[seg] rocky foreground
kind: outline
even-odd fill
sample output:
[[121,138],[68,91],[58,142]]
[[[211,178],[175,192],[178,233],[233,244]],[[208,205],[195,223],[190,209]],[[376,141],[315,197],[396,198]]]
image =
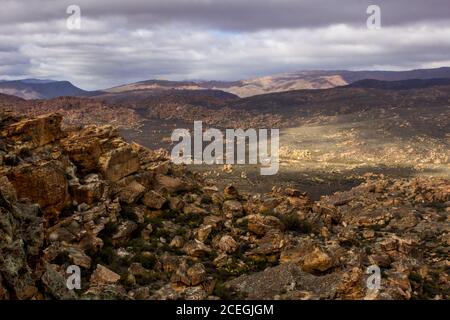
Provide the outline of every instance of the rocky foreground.
[[[220,191],[214,185],[205,185],[202,180],[182,167],[173,165],[165,152],[148,150],[136,144],[126,143],[111,126],[89,126],[68,132],[61,131],[62,116],[55,114],[25,119],[3,113],[0,124],[0,299],[450,299],[449,256],[450,234],[450,181],[442,179],[420,178],[405,180],[375,179],[368,175],[365,183],[347,192],[340,192],[313,202],[301,191],[293,189],[275,189],[269,194],[253,196],[241,194],[232,185]],[[70,290],[66,285],[69,275],[67,270],[72,264],[81,268],[81,289]],[[381,286],[379,290],[367,287],[367,268],[374,265],[381,269]]]

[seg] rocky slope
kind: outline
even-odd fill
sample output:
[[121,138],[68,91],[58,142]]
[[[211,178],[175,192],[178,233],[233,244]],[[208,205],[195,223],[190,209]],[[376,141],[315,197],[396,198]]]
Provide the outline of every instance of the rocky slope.
[[99,124],[110,124],[121,127],[134,128],[138,127],[142,120],[135,109],[133,109],[126,104],[119,104],[86,98],[74,97],[61,97],[45,100],[24,100],[13,96],[0,94],[0,111],[5,111],[12,112],[17,115],[38,116],[50,113],[60,113],[63,117],[63,126]]
[[[243,194],[231,186],[219,191],[214,185],[207,185],[183,167],[173,165],[163,151],[151,151],[135,144],[126,143],[111,126],[88,126],[71,131],[61,131],[62,116],[54,114],[32,118],[18,118],[10,114],[1,114],[0,126],[0,299],[231,299],[235,298],[290,299],[450,299],[448,248],[450,244],[450,181],[439,179],[388,180],[367,176],[366,182],[350,191],[337,193],[314,202],[305,194],[295,189],[275,189],[268,194],[251,196]],[[81,267],[81,290],[69,290],[66,285],[67,269],[71,264]],[[382,272],[380,290],[367,290],[367,266],[378,265]]]

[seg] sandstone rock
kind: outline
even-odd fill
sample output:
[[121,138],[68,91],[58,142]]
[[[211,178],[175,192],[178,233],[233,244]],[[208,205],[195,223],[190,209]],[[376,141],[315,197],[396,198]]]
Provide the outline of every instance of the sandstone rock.
[[125,145],[118,148],[108,151],[100,156],[99,161],[99,167],[101,172],[106,179],[114,182],[119,180],[124,177],[133,173],[139,170],[140,166],[138,156],[132,149],[129,145]]
[[230,185],[231,186],[227,186],[224,190],[224,196],[226,200],[236,200],[239,196],[239,194],[237,190],[234,186]]
[[197,285],[203,282],[206,278],[206,271],[204,266],[200,263],[196,263],[194,266],[190,267],[187,271],[187,275],[190,280],[190,285],[193,286]]
[[165,175],[158,174],[160,175],[156,175],[156,180],[158,187],[159,188],[164,190],[170,193],[174,193],[182,190],[186,188],[185,184],[178,178],[175,178]]
[[170,197],[169,200],[169,206],[172,211],[179,212],[183,210],[184,204],[183,200],[180,199],[176,197]]
[[267,233],[261,238],[256,241],[257,247],[245,253],[247,256],[260,257],[267,257],[279,254],[285,245],[285,238],[283,234],[279,232],[275,231],[271,231]]
[[195,286],[203,282],[206,278],[206,272],[205,267],[200,263],[196,263],[193,267],[188,267],[185,262],[180,264],[176,271],[171,278],[171,282],[181,282],[188,286]]
[[197,239],[202,242],[204,242],[208,237],[213,229],[213,226],[211,225],[201,225],[197,230],[196,235],[196,239]]
[[184,239],[180,236],[175,236],[171,241],[169,245],[174,248],[178,248],[178,249],[183,247],[184,243]]
[[72,263],[73,264],[86,269],[89,269],[91,265],[91,258],[82,251],[78,249],[73,247],[70,247],[66,249],[68,256]]
[[210,215],[203,218],[203,225],[211,225],[213,229],[217,229],[222,227],[224,221],[223,217],[214,215]]
[[141,232],[141,237],[145,240],[149,240],[153,232],[153,228],[151,224],[149,223]]
[[125,300],[129,299],[126,291],[124,287],[119,285],[113,284],[105,284],[103,285],[96,285],[92,286],[87,290],[83,293],[82,298],[92,300]]
[[68,205],[70,198],[68,190],[68,183],[64,169],[58,161],[49,161],[37,164],[25,164],[15,168],[7,175],[12,184],[13,184],[19,198],[27,198],[34,202],[38,203],[43,211],[49,215],[58,216],[61,210]]
[[91,285],[113,284],[118,282],[120,279],[120,275],[110,270],[102,265],[98,264],[95,270],[92,274],[90,279]]
[[16,202],[17,200],[17,195],[13,185],[8,179],[6,176],[1,176],[0,179],[0,191],[7,202]]
[[207,214],[207,211],[205,209],[194,204],[185,204],[183,208],[183,213],[187,215],[203,215]]
[[154,209],[161,209],[165,203],[168,200],[159,193],[155,191],[151,190],[145,194],[142,201],[148,207]]
[[325,271],[332,267],[333,263],[332,258],[327,254],[318,248],[315,248],[312,252],[308,253],[305,257],[303,257],[301,261],[301,265],[302,269],[306,272]]
[[131,235],[138,227],[136,223],[130,220],[126,220],[119,224],[117,231],[113,234],[112,239],[114,240],[118,240],[123,241],[129,238]]
[[106,189],[106,186],[104,181],[99,180],[98,175],[93,174],[85,177],[85,184],[74,184],[70,185],[70,190],[74,200],[79,204],[84,203],[91,205],[100,200],[103,196]]
[[72,135],[65,139],[60,142],[65,151],[68,155],[71,161],[77,165],[77,167],[82,174],[88,174],[93,172],[99,169],[99,159],[102,152],[100,139],[97,137],[86,137],[81,135]]
[[249,231],[259,236],[265,235],[268,231],[273,230],[278,230],[282,228],[282,224],[279,219],[273,216],[268,216],[256,214],[257,215],[250,215],[244,218],[247,222],[247,227]]
[[63,137],[64,135],[63,131],[61,131],[61,126],[62,116],[58,114],[51,114],[29,119],[25,119],[9,126],[6,130],[5,135],[18,143],[29,143],[33,147],[38,147],[43,146]]
[[136,181],[133,181],[130,183],[119,192],[119,199],[124,202],[128,204],[132,204],[136,202],[144,193],[146,189],[144,186]]
[[237,250],[238,246],[237,242],[232,237],[228,235],[225,235],[221,237],[219,242],[218,245],[219,249],[229,254],[234,252]]
[[228,200],[223,203],[223,212],[226,218],[230,219],[241,216],[243,212],[243,208],[241,203],[239,201],[233,200]]
[[197,240],[195,240],[187,243],[183,248],[187,255],[194,257],[198,257],[203,256],[211,252],[211,249],[202,242]]
[[[45,120],[42,129],[35,123],[7,129],[19,121],[15,118],[2,118],[0,113],[0,282],[0,299],[74,299],[78,297],[90,299],[205,299],[231,298],[281,299],[449,299],[450,279],[445,271],[449,266],[447,246],[450,242],[450,185],[448,180],[436,178],[389,179],[376,175],[367,175],[368,182],[349,190],[325,196],[313,203],[306,195],[296,190],[273,188],[270,193],[251,196],[239,193],[235,187],[228,187],[221,193],[209,182],[170,162],[167,152],[150,151],[135,144],[128,145],[111,126],[74,128],[65,139],[50,133],[52,124]],[[68,292],[65,283],[67,266],[73,264],[82,267],[83,279],[90,278],[92,282],[87,290],[84,281],[82,290]],[[366,289],[366,267],[373,264],[382,268],[382,288],[376,291]],[[146,193],[151,195],[149,206],[139,203]],[[214,289],[216,274],[226,283]],[[42,140],[32,136],[41,129],[47,137]],[[121,277],[125,286],[117,284]],[[98,268],[92,273],[93,262]],[[117,274],[103,266],[110,266]]]

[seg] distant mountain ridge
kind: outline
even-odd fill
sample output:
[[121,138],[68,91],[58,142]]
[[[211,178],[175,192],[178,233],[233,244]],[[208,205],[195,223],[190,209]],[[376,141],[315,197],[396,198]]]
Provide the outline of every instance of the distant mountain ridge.
[[433,69],[421,69],[406,71],[375,71],[319,70],[303,71],[279,74],[244,80],[232,81],[184,81],[150,80],[137,82],[103,90],[109,93],[123,93],[133,91],[156,90],[194,90],[209,89],[225,91],[236,95],[242,98],[263,94],[306,89],[325,89],[348,85],[361,80],[370,79],[384,81],[398,81],[416,79],[423,79],[450,78],[450,68],[446,67]]
[[22,80],[0,81],[0,93],[16,96],[27,100],[34,99],[50,99],[63,96],[87,96],[93,94],[93,93],[81,89],[75,86],[69,81],[59,81],[35,79],[24,79]]
[[434,78],[432,79],[412,79],[393,81],[387,81],[370,79],[360,80],[355,82],[348,85],[348,87],[359,88],[368,88],[390,90],[407,90],[412,89],[427,88],[437,86],[450,86],[450,78]]
[[[391,82],[408,80],[413,81],[408,84],[401,83],[407,87],[412,85],[419,86],[425,85],[418,80],[442,79],[437,81],[446,81],[444,79],[450,79],[450,67],[443,67],[434,69],[419,69],[407,71],[360,71],[338,70],[314,70],[284,73],[245,80],[229,81],[179,81],[152,79],[121,85],[99,91],[88,91],[78,88],[68,81],[61,81],[34,79],[12,80],[14,81],[0,80],[0,93],[17,96],[26,99],[50,99],[63,96],[89,96],[120,95],[121,100],[126,99],[128,94],[136,98],[136,96],[162,94],[166,95],[176,90],[185,92],[189,91],[210,90],[220,91],[232,94],[242,98],[265,94],[301,90],[307,90],[326,89],[350,85],[363,80],[366,82],[356,84],[355,86],[376,86],[382,85],[372,81],[386,81]],[[387,83],[383,86],[398,86],[398,83]]]
[[397,81],[415,79],[421,79],[450,78],[450,68],[448,67],[433,69],[420,69],[408,71],[359,71],[337,70],[325,71],[321,70],[305,71],[281,74],[240,81],[239,84],[225,85],[224,86],[216,85],[211,88],[226,91],[237,95],[241,97],[248,97],[262,94],[307,89],[326,89],[335,87],[348,85],[361,80],[370,79],[384,81]]

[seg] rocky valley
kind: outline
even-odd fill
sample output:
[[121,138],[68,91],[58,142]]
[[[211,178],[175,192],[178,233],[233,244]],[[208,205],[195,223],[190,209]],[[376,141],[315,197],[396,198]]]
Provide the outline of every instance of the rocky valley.
[[[348,190],[312,199],[302,190],[286,187],[276,187],[264,194],[248,194],[231,185],[219,188],[199,174],[173,164],[164,150],[153,151],[135,143],[127,143],[110,125],[91,125],[61,130],[62,116],[58,114],[30,117],[3,113],[1,117],[0,219],[0,298],[9,299],[450,299],[449,263],[450,227],[450,184],[448,179],[432,177],[389,178],[366,174],[361,184]],[[71,290],[67,288],[68,268],[74,265],[81,269],[80,289]],[[374,264],[381,269],[381,287],[375,290],[368,287],[368,268]]]

